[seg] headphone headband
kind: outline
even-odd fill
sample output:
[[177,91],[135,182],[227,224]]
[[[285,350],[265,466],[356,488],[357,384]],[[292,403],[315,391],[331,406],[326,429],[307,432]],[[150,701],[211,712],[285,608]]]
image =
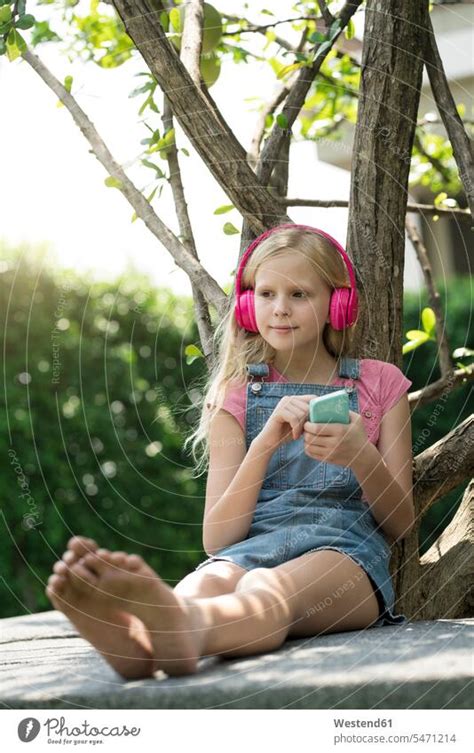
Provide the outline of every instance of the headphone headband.
[[339,242],[329,234],[324,231],[309,226],[290,223],[287,223],[282,225],[276,226],[264,232],[253,241],[246,250],[240,261],[235,283],[236,299],[241,293],[241,280],[247,260],[255,248],[264,240],[277,231],[289,228],[293,228],[305,230],[324,237],[332,243],[338,250],[341,254],[346,264],[350,280],[351,288],[356,289],[356,283],[355,276],[352,264],[346,252]]

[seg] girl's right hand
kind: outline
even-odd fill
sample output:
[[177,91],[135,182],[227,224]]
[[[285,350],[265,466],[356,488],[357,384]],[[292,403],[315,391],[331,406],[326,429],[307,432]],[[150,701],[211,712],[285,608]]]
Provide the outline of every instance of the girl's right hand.
[[286,396],[281,399],[270,416],[264,427],[258,435],[258,442],[263,445],[266,449],[276,451],[282,444],[296,440],[303,434],[303,427],[309,416],[309,402],[317,395],[299,395],[297,396]]

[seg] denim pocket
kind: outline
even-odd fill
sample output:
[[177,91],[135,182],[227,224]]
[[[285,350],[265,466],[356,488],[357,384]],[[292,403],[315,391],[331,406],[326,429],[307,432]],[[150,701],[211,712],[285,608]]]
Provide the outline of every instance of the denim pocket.
[[324,468],[323,479],[324,487],[329,489],[334,488],[339,489],[348,485],[351,477],[351,468],[335,464],[323,463]]

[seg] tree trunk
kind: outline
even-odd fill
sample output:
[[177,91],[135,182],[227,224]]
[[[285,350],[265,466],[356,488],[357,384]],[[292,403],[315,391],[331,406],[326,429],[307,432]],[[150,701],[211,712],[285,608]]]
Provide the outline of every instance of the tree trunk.
[[[428,0],[414,3],[410,0],[367,0],[358,116],[354,142],[349,217],[348,249],[354,262],[360,295],[359,336],[353,346],[353,355],[390,361],[401,368],[402,317],[405,225],[410,163],[422,80],[424,47],[429,27]],[[413,619],[463,615],[470,606],[470,597],[466,595],[466,579],[472,567],[472,530],[467,523],[468,509],[472,502],[472,486],[450,526],[420,562],[418,541],[421,516],[432,500],[441,498],[454,485],[457,476],[466,477],[466,466],[472,463],[472,422],[465,422],[449,440],[450,449],[459,455],[454,466],[445,445],[439,448],[435,445],[415,461],[414,497],[417,522],[411,534],[394,547],[391,568],[397,599],[397,609]],[[420,604],[420,588],[424,598]],[[442,455],[443,463],[436,462]]]
[[428,0],[422,0],[415,3],[410,0],[367,0],[358,114],[354,140],[349,215],[348,247],[355,266],[360,295],[359,338],[352,351],[362,357],[383,359],[401,366],[402,316],[404,256],[404,233],[410,164],[422,79],[425,37],[428,26]]

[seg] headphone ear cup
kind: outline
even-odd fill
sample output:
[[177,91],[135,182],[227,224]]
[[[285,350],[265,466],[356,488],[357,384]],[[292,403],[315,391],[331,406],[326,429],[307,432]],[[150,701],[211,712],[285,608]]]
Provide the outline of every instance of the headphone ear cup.
[[237,318],[239,324],[248,331],[253,332],[259,332],[256,322],[254,290],[249,289],[240,294]]
[[351,308],[351,289],[347,288],[336,288],[332,293],[330,301],[330,322],[332,327],[336,330],[342,330],[349,326],[353,322]]

